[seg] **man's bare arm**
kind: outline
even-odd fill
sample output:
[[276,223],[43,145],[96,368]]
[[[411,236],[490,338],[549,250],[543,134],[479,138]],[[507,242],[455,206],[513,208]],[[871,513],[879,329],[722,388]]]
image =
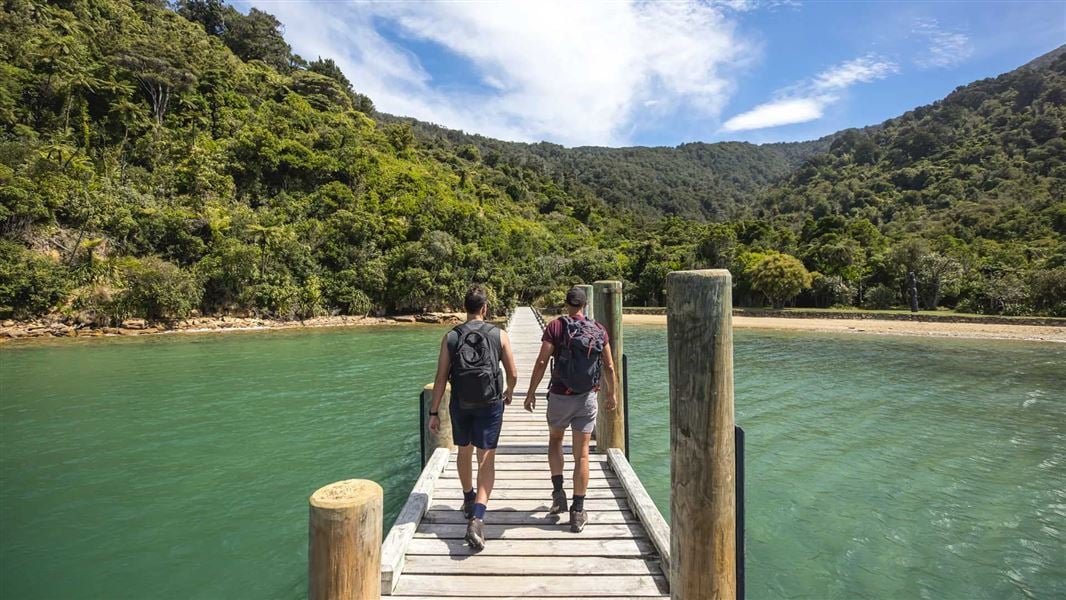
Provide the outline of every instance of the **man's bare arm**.
[[501,343],[503,351],[503,364],[506,376],[506,382],[505,403],[510,404],[515,386],[516,386],[518,378],[518,373],[509,338],[507,332],[501,330]]
[[525,406],[526,410],[531,411],[536,407],[536,399],[535,394],[547,368],[548,362],[554,351],[554,345],[550,342],[546,341],[542,341],[542,345],[536,362],[534,366],[529,385],[525,402]]
[[606,410],[615,410],[618,401],[616,371],[611,352],[610,344],[604,346],[604,350],[601,358],[603,367],[606,377],[604,378],[607,395],[607,399],[605,403]]
[[450,369],[450,355],[447,344],[447,335],[442,341],[434,383],[431,408],[431,412],[437,412],[442,401]]

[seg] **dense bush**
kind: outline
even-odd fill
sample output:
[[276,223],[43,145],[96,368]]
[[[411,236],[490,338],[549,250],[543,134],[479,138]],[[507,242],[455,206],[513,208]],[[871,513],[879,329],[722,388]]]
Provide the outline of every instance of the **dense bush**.
[[752,287],[756,291],[764,294],[775,309],[783,308],[784,304],[806,289],[810,287],[812,282],[812,276],[798,259],[790,255],[774,252],[764,257],[751,268]]
[[57,261],[49,257],[25,250],[19,245],[0,239],[0,317],[11,317],[26,318],[51,311],[66,297],[71,287],[67,269]]
[[900,297],[898,291],[882,284],[880,284],[866,292],[865,296],[864,305],[866,308],[883,310],[892,308],[899,304]]
[[857,302],[860,290],[903,290],[909,271],[916,273],[923,308],[956,307],[995,313],[1062,313],[1066,224],[1065,59],[1059,54],[1027,68],[962,87],[945,99],[874,127],[801,144],[686,144],[676,148],[565,148],[551,144],[513,144],[378,114],[329,57],[309,61],[292,54],[274,17],[256,8],[244,14],[218,0],[180,0],[171,11],[161,2],[9,0],[0,20],[0,315],[27,317],[56,311],[106,321],[128,315],[171,320],[197,309],[205,313],[250,312],[289,320],[336,312],[353,314],[456,308],[469,282],[488,283],[500,308],[519,302],[554,302],[570,284],[608,278],[624,280],[627,304],[662,304],[666,274],[675,269],[725,267],[734,273],[734,305],[795,302],[822,307]]
[[118,314],[122,316],[134,316],[157,320],[173,319],[187,317],[199,304],[203,290],[194,276],[175,265],[154,257],[149,257],[142,259],[128,258],[120,260],[117,266],[120,280],[124,286],[116,299]]

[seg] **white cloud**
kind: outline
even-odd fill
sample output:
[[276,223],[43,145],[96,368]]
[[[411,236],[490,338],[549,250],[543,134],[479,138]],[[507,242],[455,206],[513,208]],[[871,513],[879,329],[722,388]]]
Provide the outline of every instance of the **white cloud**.
[[947,68],[963,62],[973,54],[973,48],[968,36],[962,33],[944,30],[935,19],[921,19],[916,22],[911,32],[913,36],[926,40],[928,45],[923,54],[914,59],[915,64],[923,68]]
[[732,132],[765,128],[811,121],[822,117],[826,108],[839,100],[842,92],[853,85],[879,80],[898,72],[898,65],[891,61],[871,55],[867,55],[834,66],[811,78],[780,91],[777,98],[727,120],[722,127],[723,131]]
[[823,113],[823,104],[815,99],[806,98],[773,101],[760,105],[753,109],[727,120],[721,128],[725,131],[732,132],[763,128],[804,122],[820,118]]
[[[280,18],[294,50],[307,58],[333,57],[358,90],[371,97],[379,109],[506,139],[534,141],[548,139],[567,144],[621,144],[652,105],[657,115],[680,111],[716,119],[735,88],[729,71],[750,56],[750,49],[718,6],[703,3],[631,2],[624,4],[595,2],[359,3],[272,2],[268,0],[250,0]],[[439,86],[411,52],[380,33],[383,23],[405,38],[439,45],[471,67],[485,87],[476,89]]]
[[858,83],[865,83],[883,78],[898,71],[898,66],[894,63],[871,55],[854,59],[835,66],[823,72],[814,78],[811,87],[817,90],[826,91],[846,88]]

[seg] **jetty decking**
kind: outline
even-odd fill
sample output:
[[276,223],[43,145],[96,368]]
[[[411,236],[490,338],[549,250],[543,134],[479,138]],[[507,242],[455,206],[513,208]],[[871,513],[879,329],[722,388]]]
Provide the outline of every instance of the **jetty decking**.
[[[545,418],[547,375],[538,394],[538,403],[533,415],[522,409],[526,388],[540,347],[542,327],[536,313],[529,307],[518,308],[507,325],[520,377],[513,403],[506,409],[496,462],[496,481],[485,520],[486,547],[475,552],[463,541],[467,523],[460,511],[462,495],[453,452],[441,447],[432,454],[382,548],[382,594],[408,598],[482,597],[489,598],[668,598],[667,567],[670,539],[668,526],[640,483],[621,450],[612,449],[604,455],[593,449],[590,459],[590,482],[585,505],[591,520],[580,535],[569,532],[569,515],[549,515],[551,484],[547,456],[548,429]],[[572,496],[572,457],[567,443],[565,474],[567,495]]]

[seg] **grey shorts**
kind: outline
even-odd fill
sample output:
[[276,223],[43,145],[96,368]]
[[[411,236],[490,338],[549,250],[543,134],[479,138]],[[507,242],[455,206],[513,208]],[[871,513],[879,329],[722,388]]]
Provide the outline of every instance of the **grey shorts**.
[[546,412],[548,425],[554,429],[565,429],[571,426],[575,432],[592,433],[595,429],[598,407],[596,391],[583,394],[571,395],[564,395],[549,393]]

